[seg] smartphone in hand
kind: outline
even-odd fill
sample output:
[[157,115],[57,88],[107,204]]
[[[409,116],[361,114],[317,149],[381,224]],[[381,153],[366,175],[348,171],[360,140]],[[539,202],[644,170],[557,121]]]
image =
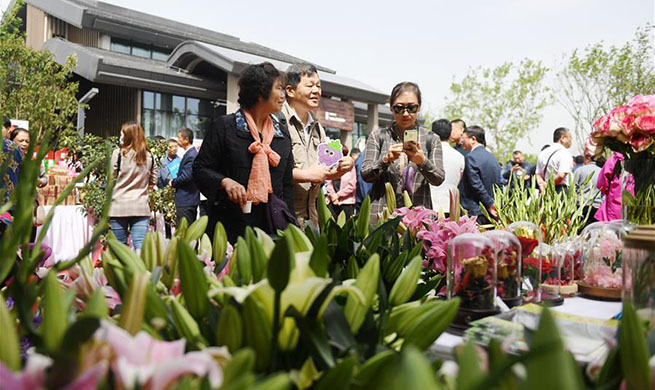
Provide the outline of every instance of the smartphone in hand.
[[418,130],[414,129],[410,129],[412,130],[406,130],[405,129],[403,142],[404,146],[407,146],[409,142],[413,142],[417,144],[418,144],[419,140],[418,139]]

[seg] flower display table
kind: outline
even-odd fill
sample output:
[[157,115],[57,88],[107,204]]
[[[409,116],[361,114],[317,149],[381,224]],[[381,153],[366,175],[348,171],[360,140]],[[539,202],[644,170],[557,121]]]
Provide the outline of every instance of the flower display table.
[[[55,210],[52,222],[48,230],[42,243],[52,249],[52,261],[57,262],[64,260],[69,260],[76,257],[80,250],[88,243],[91,238],[93,230],[93,222],[90,216],[85,216],[83,206],[58,206]],[[53,206],[44,206],[46,215]],[[42,227],[37,228],[37,235],[41,233]]]
[[[620,312],[621,312],[622,302],[597,301],[580,297],[566,298],[563,304],[552,308],[553,311],[602,320],[608,320],[612,318]],[[433,344],[430,348],[428,353],[445,360],[454,360],[454,348],[463,343],[463,337],[445,331]]]

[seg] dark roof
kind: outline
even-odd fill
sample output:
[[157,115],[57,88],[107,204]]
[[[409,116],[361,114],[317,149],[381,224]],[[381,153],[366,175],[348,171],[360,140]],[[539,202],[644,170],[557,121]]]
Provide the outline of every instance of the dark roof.
[[[239,38],[148,14],[94,0],[26,0],[26,3],[44,11],[79,28],[91,28],[118,37],[133,40],[137,36],[140,42],[170,49],[174,48],[184,41],[191,40],[202,42],[290,63],[304,62],[308,61],[253,43],[241,41]],[[315,64],[318,69],[328,73],[335,73],[335,71],[319,65]]]
[[179,93],[183,90],[199,97],[215,98],[219,91],[224,91],[227,86],[219,84],[215,81],[189,74],[185,71],[172,68],[163,62],[81,45],[59,38],[52,38],[45,43],[43,48],[52,52],[56,61],[63,64],[70,55],[75,55],[77,59],[75,73],[93,82],[97,82],[159,90],[172,93]]

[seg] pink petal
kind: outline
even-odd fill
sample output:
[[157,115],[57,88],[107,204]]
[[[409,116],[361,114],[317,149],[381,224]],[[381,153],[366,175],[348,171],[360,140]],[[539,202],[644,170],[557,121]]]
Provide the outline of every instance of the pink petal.
[[220,385],[223,377],[222,372],[214,359],[204,352],[190,352],[182,357],[171,359],[157,366],[150,380],[146,385],[146,389],[153,390],[165,389],[171,382],[180,377],[185,375],[192,374],[201,377],[208,375],[212,387],[216,387]]
[[105,376],[108,368],[107,362],[102,361],[97,364],[89,369],[77,378],[71,383],[69,385],[65,386],[63,390],[93,390],[97,389],[98,380]]
[[19,390],[24,388],[21,381],[21,373],[14,374],[12,371],[7,368],[4,364],[0,362],[0,390]]

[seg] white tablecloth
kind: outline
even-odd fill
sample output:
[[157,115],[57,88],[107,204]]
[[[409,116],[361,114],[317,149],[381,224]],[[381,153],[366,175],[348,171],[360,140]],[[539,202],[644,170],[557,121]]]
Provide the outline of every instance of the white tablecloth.
[[[565,298],[564,302],[561,306],[553,307],[552,310],[587,317],[606,320],[611,319],[622,310],[622,302],[612,302],[587,299],[580,297],[574,297],[572,298]],[[445,331],[435,342],[430,348],[430,351],[442,359],[451,360],[454,358],[453,351],[455,347],[463,342],[462,337]]]
[[[53,261],[58,262],[64,260],[69,260],[75,258],[81,249],[90,241],[93,230],[93,223],[90,217],[83,214],[84,206],[57,206],[51,224],[42,243],[50,247],[53,252]],[[53,206],[44,206],[46,215]],[[37,230],[37,236],[43,228],[39,227]]]

